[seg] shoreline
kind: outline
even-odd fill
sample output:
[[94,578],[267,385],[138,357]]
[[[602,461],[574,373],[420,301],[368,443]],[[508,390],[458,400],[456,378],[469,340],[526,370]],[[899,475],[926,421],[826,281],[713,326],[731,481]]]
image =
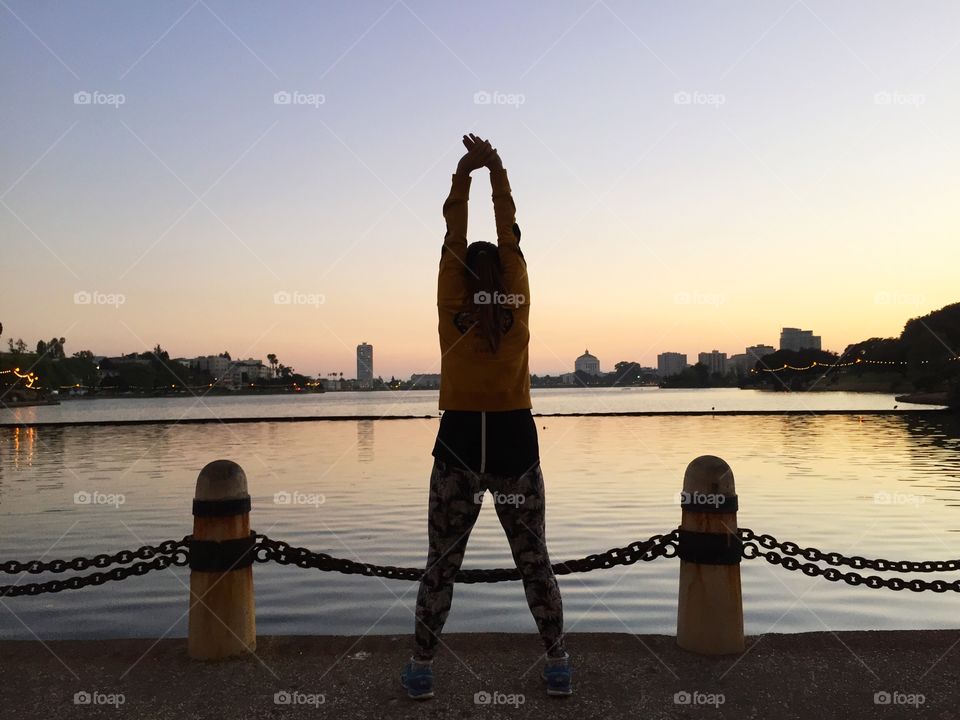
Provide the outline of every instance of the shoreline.
[[[49,421],[0,422],[0,428],[73,427],[96,426],[178,425],[265,423],[323,422],[398,420],[439,420],[439,415],[349,415],[197,418]],[[785,410],[655,411],[593,412],[558,413],[533,413],[534,418],[601,417],[652,417],[741,416],[821,416],[830,415],[875,416],[892,415],[905,416],[928,415],[951,415],[954,411],[945,407],[923,408],[846,410],[827,409],[815,410]]]
[[[435,662],[436,699],[418,703],[407,698],[396,678],[410,651],[410,636],[261,636],[256,655],[215,663],[191,661],[186,656],[186,639],[0,641],[0,651],[5,659],[0,699],[11,718],[133,718],[148,720],[191,718],[277,718],[291,714],[323,718],[627,718],[717,717],[797,720],[815,717],[865,720],[880,717],[954,717],[958,700],[955,676],[957,630],[896,630],[771,634],[747,637],[747,651],[739,656],[701,657],[678,649],[673,636],[590,633],[568,635],[568,645],[574,664],[574,696],[562,699],[546,698],[539,675],[540,643],[534,634],[447,634]],[[73,704],[75,693],[123,695],[122,705]],[[298,694],[300,708],[275,702],[276,693]]]

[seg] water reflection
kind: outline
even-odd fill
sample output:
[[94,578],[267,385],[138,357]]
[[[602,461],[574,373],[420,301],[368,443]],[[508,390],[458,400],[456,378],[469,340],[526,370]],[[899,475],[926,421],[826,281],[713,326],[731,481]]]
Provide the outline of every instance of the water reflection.
[[374,448],[374,431],[375,425],[373,420],[361,420],[357,422],[357,456],[358,462],[365,463],[369,463],[375,461]]
[[[680,515],[675,501],[686,464],[700,454],[717,454],[729,462],[737,478],[741,525],[807,545],[865,556],[927,560],[960,556],[960,418],[947,416],[799,416],[564,418],[538,418],[548,502],[548,536],[557,561],[597,552],[676,527]],[[343,557],[413,567],[424,562],[427,486],[437,420],[383,421],[0,429],[0,559],[40,557],[57,541],[51,556],[91,555],[182,536],[190,531],[190,509],[197,472],[210,460],[226,457],[238,461],[248,474],[255,527],[273,537]],[[885,593],[785,573],[758,562],[743,565],[748,632],[820,630],[824,622],[832,629],[956,626],[956,598]],[[258,624],[262,633],[362,633],[375,623],[377,633],[409,632],[410,611],[391,594],[411,591],[407,584],[385,586],[370,579],[258,565]],[[155,573],[123,583],[37,599],[10,599],[11,608],[42,637],[159,636],[183,613],[184,588],[166,573]],[[676,564],[667,560],[562,580],[565,606],[579,631],[625,631],[672,632],[676,614]],[[488,588],[460,587],[449,630],[529,631],[529,617],[518,585],[506,584]],[[467,552],[466,567],[499,567],[512,562],[492,505],[486,503]],[[81,491],[125,494],[121,507],[74,504],[74,494]],[[279,505],[272,501],[277,492],[322,494],[322,505]],[[0,614],[0,638],[27,635],[13,616]]]

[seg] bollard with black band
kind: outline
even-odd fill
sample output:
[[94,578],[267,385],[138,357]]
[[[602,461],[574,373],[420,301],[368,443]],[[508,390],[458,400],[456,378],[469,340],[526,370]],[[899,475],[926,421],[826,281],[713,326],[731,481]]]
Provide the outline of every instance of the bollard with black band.
[[217,460],[206,465],[198,476],[193,507],[194,522],[190,545],[190,599],[188,637],[188,652],[191,659],[216,660],[255,651],[256,646],[255,611],[252,566],[255,537],[250,528],[250,500],[245,473],[239,465],[229,460]]
[[707,656],[740,653],[744,651],[744,637],[740,566],[742,553],[737,524],[738,503],[733,474],[728,464],[719,457],[706,455],[694,459],[686,469],[681,496],[682,517],[678,541],[680,562],[677,638],[678,647]]

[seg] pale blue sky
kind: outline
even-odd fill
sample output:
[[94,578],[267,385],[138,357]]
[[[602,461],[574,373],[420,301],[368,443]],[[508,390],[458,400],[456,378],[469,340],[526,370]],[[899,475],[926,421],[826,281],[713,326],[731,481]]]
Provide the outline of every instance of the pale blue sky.
[[[532,371],[566,371],[587,345],[607,369],[622,358],[654,365],[657,352],[742,351],[746,344],[775,343],[782,324],[813,328],[831,350],[872,335],[896,335],[906,319],[956,300],[958,155],[960,6],[946,2],[532,2],[528,3],[352,2],[348,3],[126,2],[53,3],[4,0],[0,5],[0,130],[0,222],[5,260],[0,295],[4,338],[68,336],[68,351],[131,352],[160,342],[176,356],[229,350],[236,356],[276,354],[301,372],[353,371],[355,344],[373,342],[377,375],[438,371],[434,276],[443,229],[440,209],[466,130],[491,137],[511,175],[532,281]],[[493,230],[487,177],[475,174],[470,239],[491,239]],[[76,105],[75,92],[122,93],[123,105]],[[123,294],[122,306],[75,304],[75,292]],[[323,305],[276,305],[276,292],[323,295]],[[275,105],[275,92],[323,95],[318,105]],[[475,104],[480,91],[519,95],[523,104]]]

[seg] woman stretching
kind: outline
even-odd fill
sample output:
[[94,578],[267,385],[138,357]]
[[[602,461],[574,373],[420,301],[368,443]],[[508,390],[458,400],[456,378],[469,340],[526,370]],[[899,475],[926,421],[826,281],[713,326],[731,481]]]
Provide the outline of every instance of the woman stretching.
[[[429,552],[417,599],[414,655],[401,672],[401,682],[413,699],[433,698],[432,662],[451,604],[454,582],[486,491],[490,493],[523,581],[526,598],[547,652],[543,674],[549,695],[571,695],[571,668],[564,644],[561,595],[551,566],[545,540],[545,501],[536,428],[531,412],[528,354],[529,285],[508,177],[496,150],[486,141],[472,135],[462,138],[467,151],[459,162],[443,211],[447,228],[440,260],[438,286],[439,333],[441,352],[440,410],[444,410],[433,452],[434,462],[430,482],[428,520]],[[486,242],[467,243],[467,208],[472,170],[489,168],[498,244]]]

